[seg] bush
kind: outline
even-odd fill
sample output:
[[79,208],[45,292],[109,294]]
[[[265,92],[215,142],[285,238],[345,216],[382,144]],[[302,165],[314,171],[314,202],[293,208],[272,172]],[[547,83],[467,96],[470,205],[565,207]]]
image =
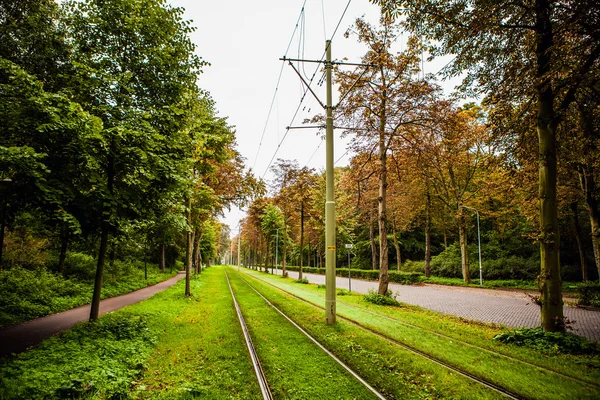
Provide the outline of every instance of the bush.
[[303,284],[307,284],[309,283],[308,279],[304,278],[300,279],[298,279],[293,282]]
[[499,334],[493,337],[494,339],[503,343],[532,348],[546,353],[555,354],[563,353],[561,354],[587,355],[600,354],[600,343],[591,341],[571,333],[544,332],[542,328],[522,328]]
[[370,289],[367,294],[363,295],[363,299],[368,302],[379,305],[383,305],[400,306],[400,303],[396,300],[391,291],[389,291],[384,295],[382,295],[371,289]]
[[68,252],[65,259],[65,265],[66,275],[70,277],[75,277],[82,280],[94,280],[96,269],[96,262],[95,258],[85,253],[73,252]]
[[587,306],[600,307],[600,283],[586,283],[577,287],[577,292],[579,296],[578,304]]
[[[388,273],[389,281],[394,283],[405,284],[410,284],[419,283],[422,279],[422,274],[418,272],[399,272],[390,270]],[[351,269],[351,278],[371,280],[379,280],[379,270],[369,270]],[[303,273],[311,273],[325,275],[325,269],[321,268],[303,267]],[[348,277],[348,268],[336,268],[336,275],[342,277]],[[298,271],[300,267],[291,266],[286,268],[291,271]]]

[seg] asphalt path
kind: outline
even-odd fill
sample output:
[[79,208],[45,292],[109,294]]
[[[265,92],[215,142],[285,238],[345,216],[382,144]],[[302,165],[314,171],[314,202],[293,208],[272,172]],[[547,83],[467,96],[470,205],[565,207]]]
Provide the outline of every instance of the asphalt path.
[[[0,329],[0,357],[22,352],[39,343],[43,340],[70,328],[76,324],[88,320],[90,312],[91,305],[85,305],[66,311],[39,318],[16,325]],[[171,287],[181,279],[185,277],[185,273],[182,271],[173,277],[154,285],[123,295],[102,300],[99,311],[100,315],[117,310],[126,306],[140,302],[159,292]]]
[[[419,306],[431,310],[472,320],[501,325],[512,328],[541,326],[540,307],[532,302],[524,291],[512,291],[493,289],[486,289],[426,284],[420,285],[403,285],[390,283],[389,288],[400,302]],[[572,332],[591,340],[600,341],[600,312],[565,305],[564,314],[571,323]],[[377,290],[379,282],[336,277],[336,287],[346,289],[361,293],[367,293],[370,289]],[[316,284],[325,284],[325,275],[303,273],[303,277]],[[289,271],[289,276],[297,280],[298,272]]]

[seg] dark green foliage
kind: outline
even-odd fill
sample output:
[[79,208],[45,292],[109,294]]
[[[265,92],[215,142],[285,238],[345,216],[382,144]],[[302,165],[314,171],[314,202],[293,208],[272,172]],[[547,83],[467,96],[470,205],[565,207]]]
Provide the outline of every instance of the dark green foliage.
[[374,290],[370,289],[367,294],[363,295],[363,299],[368,302],[379,305],[383,305],[400,306],[401,304],[396,300],[391,291],[389,291],[384,295],[379,294]]
[[58,337],[52,338],[44,342],[34,351],[22,353],[14,359],[0,359],[0,368],[3,378],[0,384],[0,399],[53,399],[89,397],[101,392],[108,398],[128,398],[129,388],[145,368],[145,359],[157,340],[157,333],[150,330],[144,316],[121,313],[116,315],[108,315],[94,323],[82,323]]
[[296,279],[294,282],[303,284],[307,284],[309,283],[308,279],[304,278],[300,279]]
[[600,307],[600,283],[586,283],[577,287],[577,292],[579,296],[579,300],[578,304],[587,306]]
[[540,327],[536,328],[522,328],[499,334],[493,337],[494,339],[507,344],[512,344],[536,349],[546,353],[555,354],[560,353],[564,354],[587,355],[600,354],[600,343],[586,340],[585,338],[570,333],[546,332]]
[[[410,284],[419,283],[422,279],[422,274],[417,272],[405,272],[389,271],[389,281],[393,283],[406,284]],[[351,278],[373,280],[379,280],[379,270],[367,270],[351,269]],[[303,273],[311,273],[325,275],[325,268],[303,267]],[[347,268],[336,268],[336,275],[342,277],[348,277],[348,272]],[[300,269],[295,266],[287,266],[286,268],[290,271],[297,271]]]

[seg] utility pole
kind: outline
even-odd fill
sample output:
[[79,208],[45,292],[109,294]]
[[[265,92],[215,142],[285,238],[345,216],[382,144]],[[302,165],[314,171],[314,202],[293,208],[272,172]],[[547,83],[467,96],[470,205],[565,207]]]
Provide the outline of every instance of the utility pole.
[[[332,73],[333,65],[341,65],[365,67],[370,67],[373,65],[339,62],[332,62],[331,55],[331,40],[326,40],[326,57],[324,63],[326,71],[326,104],[323,104],[299,71],[293,66],[292,61],[305,62],[323,63],[323,61],[282,58],[283,61],[288,61],[306,87],[326,111],[326,192],[325,215],[325,242],[326,250],[325,254],[326,262],[326,324],[331,325],[336,323],[336,239],[334,181],[334,162],[333,111],[334,107],[332,103]],[[340,102],[345,98],[356,84],[361,79],[361,75],[342,98]],[[305,126],[303,127],[287,127],[289,129],[312,128]]]
[[326,232],[326,323],[329,325],[335,324],[336,320],[336,252],[335,217],[334,186],[334,149],[333,126],[332,83],[331,42],[329,39],[326,43],[326,59],[325,63],[326,75],[326,184],[326,204],[325,206]]

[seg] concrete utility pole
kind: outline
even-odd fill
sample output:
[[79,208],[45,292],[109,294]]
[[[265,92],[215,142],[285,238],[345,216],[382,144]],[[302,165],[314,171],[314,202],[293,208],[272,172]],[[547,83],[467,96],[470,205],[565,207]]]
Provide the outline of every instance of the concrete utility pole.
[[[240,269],[240,254],[241,236],[241,227],[238,231],[238,254],[237,258],[238,272]],[[239,224],[238,225],[239,227]]]
[[[333,109],[335,108],[332,104],[332,73],[333,65],[341,65],[370,67],[370,64],[362,64],[339,62],[332,62],[331,55],[331,40],[326,40],[326,58],[324,62],[326,73],[326,104],[323,104],[299,71],[293,66],[292,61],[305,62],[323,63],[323,61],[283,58],[281,60],[288,61],[291,66],[305,85],[307,90],[311,92],[318,102],[326,111],[326,196],[325,211],[326,277],[326,322],[328,325],[335,324],[336,320],[336,237],[335,214],[334,187],[334,152],[333,123]],[[360,79],[361,75],[346,94],[341,98],[340,103]],[[288,127],[288,129],[293,129],[316,128],[304,126],[302,127]],[[322,128],[322,126],[317,126],[317,128]]]
[[328,325],[335,324],[336,320],[336,243],[335,220],[334,183],[334,149],[333,126],[332,82],[331,42],[329,39],[326,43],[326,59],[325,63],[326,75],[326,87],[327,91],[326,96],[326,196],[325,213],[326,227],[325,231],[326,241],[326,322]]
[[281,228],[277,228],[276,233],[276,254],[275,269],[277,275],[278,273],[278,233]]

